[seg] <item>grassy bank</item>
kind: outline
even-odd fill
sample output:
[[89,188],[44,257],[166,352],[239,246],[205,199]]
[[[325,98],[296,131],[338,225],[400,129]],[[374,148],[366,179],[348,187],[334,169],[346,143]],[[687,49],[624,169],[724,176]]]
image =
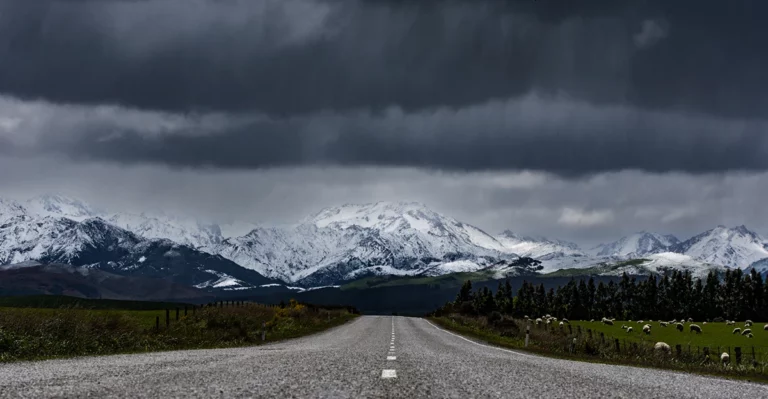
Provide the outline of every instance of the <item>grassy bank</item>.
[[[292,301],[283,308],[248,303],[235,307],[204,307],[189,311],[185,317],[182,310],[178,322],[175,317],[175,311],[171,312],[170,323],[166,328],[164,310],[113,310],[70,308],[50,309],[28,308],[0,308],[0,361],[29,360],[71,356],[100,355],[186,349],[219,348],[258,344],[307,335],[340,325],[356,317],[346,309],[326,309],[306,306]],[[266,331],[266,341],[261,340],[262,325]],[[160,328],[156,327],[156,317],[160,317]]]
[[[766,383],[768,379],[768,356],[762,347],[756,347],[754,360],[751,351],[751,346],[741,345],[742,357],[740,364],[736,364],[735,347],[721,344],[719,350],[726,352],[730,350],[731,362],[725,366],[721,364],[717,345],[709,346],[709,356],[705,356],[704,345],[690,346],[681,344],[681,352],[677,353],[675,346],[682,341],[664,341],[659,337],[621,336],[621,321],[616,322],[609,334],[601,328],[591,328],[602,324],[586,322],[573,322],[570,331],[566,326],[562,329],[554,325],[538,327],[531,325],[529,346],[525,347],[524,342],[527,323],[523,320],[504,317],[491,323],[487,318],[453,314],[429,319],[444,328],[497,346],[527,351],[547,356],[584,361],[658,368],[751,380]],[[653,350],[653,346],[658,341],[667,342],[672,348],[671,353],[660,353]],[[723,328],[721,333],[710,332],[720,338],[727,339]],[[691,335],[687,331],[681,334]]]

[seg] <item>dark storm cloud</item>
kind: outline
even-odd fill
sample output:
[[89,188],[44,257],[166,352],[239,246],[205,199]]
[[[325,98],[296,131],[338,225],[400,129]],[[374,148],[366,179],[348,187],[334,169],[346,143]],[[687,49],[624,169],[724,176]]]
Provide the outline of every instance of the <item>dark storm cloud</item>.
[[761,20],[768,12],[768,2],[646,1],[641,3],[606,0],[533,1],[397,1],[285,0],[263,1],[165,0],[119,1],[5,0],[0,7],[0,92],[20,97],[72,103],[115,103],[144,109],[241,111],[254,110],[274,115],[292,115],[322,110],[377,109],[395,105],[411,111],[441,106],[461,107],[494,99],[515,97],[531,91],[562,92],[597,103],[628,103],[651,109],[674,108],[724,115],[756,116],[768,107],[768,68],[763,41],[768,33]]
[[733,120],[703,115],[647,111],[621,106],[598,106],[565,98],[531,95],[513,100],[499,101],[459,109],[443,108],[407,113],[398,108],[389,108],[380,112],[321,113],[278,119],[262,115],[177,114],[134,110],[117,107],[61,106],[40,102],[31,103],[0,97],[0,137],[11,141],[18,154],[53,154],[83,161],[108,161],[126,164],[156,163],[182,167],[208,167],[228,169],[258,169],[289,166],[403,166],[445,170],[502,170],[525,169],[551,172],[565,176],[581,176],[607,171],[634,169],[655,172],[678,171],[694,173],[768,169],[768,122],[761,120]]

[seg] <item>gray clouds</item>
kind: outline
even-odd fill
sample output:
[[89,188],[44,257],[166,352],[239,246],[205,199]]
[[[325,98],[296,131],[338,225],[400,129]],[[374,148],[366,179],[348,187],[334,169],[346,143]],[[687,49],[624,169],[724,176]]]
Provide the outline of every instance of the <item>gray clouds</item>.
[[495,233],[508,229],[524,234],[541,235],[574,241],[587,246],[641,230],[675,234],[685,238],[720,224],[731,226],[743,224],[764,234],[768,232],[768,209],[763,204],[768,195],[768,173],[693,176],[674,173],[662,175],[634,172],[605,173],[582,179],[563,179],[550,174],[533,172],[497,172],[449,173],[400,168],[284,168],[265,171],[237,171],[173,169],[153,166],[120,166],[100,163],[76,164],[43,158],[19,159],[0,157],[0,170],[10,170],[14,173],[0,173],[0,196],[21,198],[47,192],[55,192],[81,198],[99,207],[120,211],[137,212],[159,210],[218,222],[249,221],[273,224],[292,223],[327,206],[337,206],[344,203],[410,200],[423,202],[437,211]]
[[565,176],[581,176],[607,171],[634,169],[655,172],[675,171],[705,173],[733,170],[757,171],[768,169],[768,123],[762,120],[736,120],[704,115],[641,110],[625,106],[599,106],[562,97],[546,97],[533,94],[505,101],[498,101],[457,109],[444,107],[409,113],[399,108],[389,108],[380,112],[354,111],[343,113],[324,112],[285,118],[274,118],[261,114],[181,114],[130,109],[113,106],[66,106],[0,97],[0,138],[12,141],[16,155],[46,154],[84,161],[112,161],[126,164],[151,163],[183,167],[209,167],[229,169],[258,169],[292,166],[401,166],[460,171],[529,169],[550,172]]
[[[118,1],[8,0],[0,8],[0,92],[24,98],[40,98],[55,102],[100,104],[111,103],[144,109],[230,111],[254,111],[281,116],[330,110],[379,109],[397,105],[408,112],[442,106],[459,107],[520,96],[532,91],[567,94],[589,102],[626,104],[650,109],[669,108],[723,115],[757,116],[768,106],[768,85],[763,73],[768,67],[761,38],[767,33],[759,19],[768,9],[761,1],[740,4],[653,0],[640,4],[599,0],[571,0],[567,7],[552,2],[523,0],[454,1],[234,0],[168,0]],[[650,21],[664,21],[669,29]],[[637,41],[654,45],[637,47]]]

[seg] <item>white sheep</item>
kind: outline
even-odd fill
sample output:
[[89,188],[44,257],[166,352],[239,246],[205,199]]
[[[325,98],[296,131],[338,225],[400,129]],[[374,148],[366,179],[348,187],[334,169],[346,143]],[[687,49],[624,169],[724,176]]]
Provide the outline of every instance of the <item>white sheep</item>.
[[564,323],[562,322],[563,321],[559,322],[559,327],[562,328],[564,327]]
[[668,325],[668,323],[666,322],[661,321],[660,323],[659,321],[659,325],[662,327],[667,327]]
[[768,331],[768,325],[767,323],[764,327],[764,330],[767,331]]
[[536,325],[540,325],[542,323],[542,319],[541,318],[537,318],[535,321]]
[[751,333],[747,335],[748,338],[752,338],[755,336]]
[[696,332],[697,334],[701,334],[702,332],[701,327],[695,324],[690,324],[690,326],[689,327],[691,332]]
[[748,328],[746,328],[742,331],[741,335],[745,336],[752,333],[752,330]]
[[750,320],[746,320],[745,323],[745,327],[752,327],[750,326],[754,323]]
[[723,352],[720,357],[722,364],[725,365],[729,363],[730,359],[729,353]]
[[726,325],[735,325],[735,321],[726,320]]
[[622,324],[621,328],[624,329],[628,328],[627,327],[626,325]]
[[564,319],[563,317],[562,322],[566,324],[570,324],[569,320],[565,318]]
[[626,330],[627,333],[632,333],[633,329],[632,327],[628,327]]
[[707,325],[707,322],[705,321],[704,320],[703,325]]
[[690,323],[694,322],[693,321],[693,319],[692,318],[688,318],[687,322],[688,321]]
[[639,320],[638,323],[638,324],[642,324],[645,322],[643,320]]
[[672,352],[672,350],[666,342],[658,342],[653,346],[653,350],[657,352],[661,352],[668,353]]
[[603,323],[607,325],[613,325],[613,320],[605,318],[603,318],[602,320],[602,324]]
[[677,330],[681,332],[684,330],[684,325],[681,323],[676,323],[675,325]]
[[740,334],[741,332],[741,328],[737,328],[739,327],[735,328],[734,327],[732,334]]
[[654,345],[654,350],[657,352],[671,353],[671,347],[667,344],[663,342],[658,342]]
[[645,324],[643,327],[642,331],[647,335],[650,335],[651,331],[651,326],[649,324]]

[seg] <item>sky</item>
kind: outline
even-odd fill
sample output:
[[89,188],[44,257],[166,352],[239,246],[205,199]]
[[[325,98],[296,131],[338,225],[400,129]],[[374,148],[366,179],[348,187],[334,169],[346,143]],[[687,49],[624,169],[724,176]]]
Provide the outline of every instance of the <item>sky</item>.
[[768,32],[761,20],[768,12],[768,2],[712,1],[512,0],[420,0],[5,0],[0,7],[0,196],[19,198],[46,192],[64,193],[110,209],[133,211],[159,209],[220,221],[244,220],[267,223],[291,223],[326,206],[375,201],[420,201],[438,211],[493,233],[505,230],[564,239],[588,245],[644,229],[688,237],[718,225],[745,225],[763,234],[768,234],[768,114],[768,56],[762,43]]

